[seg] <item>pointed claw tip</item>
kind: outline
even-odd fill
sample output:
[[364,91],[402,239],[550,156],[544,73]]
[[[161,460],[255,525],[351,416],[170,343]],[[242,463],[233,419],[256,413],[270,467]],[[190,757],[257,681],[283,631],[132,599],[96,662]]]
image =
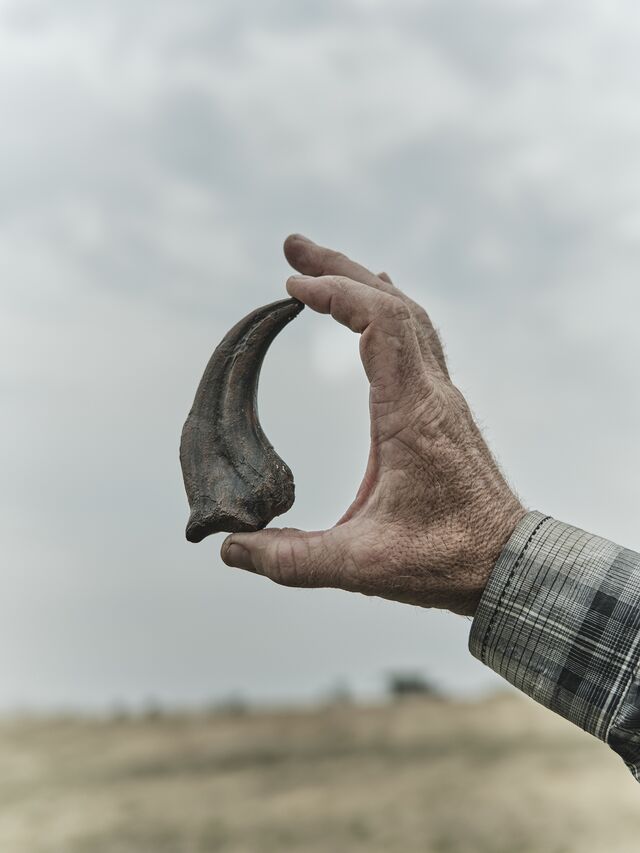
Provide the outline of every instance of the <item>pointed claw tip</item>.
[[185,533],[187,541],[194,543],[200,543],[208,534],[214,531],[207,530],[207,525],[196,522],[188,522]]

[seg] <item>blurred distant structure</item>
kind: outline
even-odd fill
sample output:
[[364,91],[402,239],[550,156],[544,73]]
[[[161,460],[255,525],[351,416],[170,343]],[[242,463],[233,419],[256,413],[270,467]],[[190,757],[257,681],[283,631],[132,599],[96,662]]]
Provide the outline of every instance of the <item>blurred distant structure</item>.
[[390,697],[394,699],[399,699],[413,696],[434,697],[439,697],[440,693],[436,687],[421,673],[414,671],[393,671],[387,674],[387,692]]

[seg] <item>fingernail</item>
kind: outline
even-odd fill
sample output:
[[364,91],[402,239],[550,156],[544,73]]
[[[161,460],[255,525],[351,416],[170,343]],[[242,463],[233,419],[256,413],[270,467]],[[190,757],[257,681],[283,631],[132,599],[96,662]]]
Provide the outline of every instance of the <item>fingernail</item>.
[[255,569],[250,552],[244,547],[236,543],[231,543],[227,548],[225,554],[225,562],[230,566],[250,571],[255,572]]
[[309,243],[314,243],[311,239],[300,233],[296,233],[292,235],[295,239],[303,241]]
[[313,280],[313,276],[304,275],[300,274],[292,275],[288,279],[298,282],[307,282]]

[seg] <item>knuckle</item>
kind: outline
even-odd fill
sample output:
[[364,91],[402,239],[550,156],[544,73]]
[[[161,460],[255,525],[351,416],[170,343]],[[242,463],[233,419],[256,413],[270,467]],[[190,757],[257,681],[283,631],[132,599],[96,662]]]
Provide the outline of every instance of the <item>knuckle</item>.
[[410,303],[411,312],[418,329],[422,331],[425,339],[428,343],[440,344],[439,338],[438,334],[428,313],[425,308],[418,303],[408,299]]
[[294,547],[292,541],[280,535],[275,541],[273,548],[272,561],[272,578],[276,583],[287,586],[294,586],[297,575],[297,559]]
[[315,570],[310,561],[310,551],[308,543],[303,539],[280,536],[276,541],[274,546],[272,579],[277,583],[283,586],[294,587],[305,587],[314,585]]
[[401,324],[411,319],[411,313],[409,308],[403,300],[397,296],[392,294],[380,294],[380,313],[386,318]]
[[452,409],[460,414],[467,416],[470,415],[470,410],[466,399],[462,391],[457,386],[450,384],[448,391],[450,397]]
[[342,275],[332,275],[331,277],[337,289],[344,292],[350,289],[353,285],[353,281],[347,277]]
[[428,328],[433,329],[432,323],[428,313],[425,308],[418,303],[413,302],[414,310],[414,315],[417,320],[421,324],[428,327]]
[[438,337],[430,317],[425,308],[421,305],[408,297],[406,297],[407,303],[410,307],[411,312],[419,327],[425,330],[426,338]]

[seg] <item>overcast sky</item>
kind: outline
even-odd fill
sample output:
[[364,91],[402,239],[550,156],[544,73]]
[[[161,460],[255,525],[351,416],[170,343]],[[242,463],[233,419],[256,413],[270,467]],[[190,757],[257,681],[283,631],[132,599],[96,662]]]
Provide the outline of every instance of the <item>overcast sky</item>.
[[[289,231],[300,231],[391,275],[398,284],[427,307],[443,336],[455,382],[463,389],[509,479],[526,504],[639,550],[640,466],[640,287],[640,7],[635,0],[278,0],[110,0],[0,0],[0,543],[0,707],[99,707],[117,702],[195,703],[238,693],[263,700],[313,698],[342,679],[363,695],[378,690],[387,669],[416,668],[457,694],[493,688],[501,682],[467,653],[468,619],[332,591],[294,591],[224,567],[218,556],[222,535],[193,546],[183,539],[187,508],[178,461],[179,434],[204,365],[225,330],[248,311],[283,295],[288,270],[280,245]],[[297,501],[283,523],[310,528],[331,525],[352,501],[368,452],[367,387],[358,361],[356,336],[307,310],[274,344],[264,368],[259,405],[265,430],[296,476]]]

